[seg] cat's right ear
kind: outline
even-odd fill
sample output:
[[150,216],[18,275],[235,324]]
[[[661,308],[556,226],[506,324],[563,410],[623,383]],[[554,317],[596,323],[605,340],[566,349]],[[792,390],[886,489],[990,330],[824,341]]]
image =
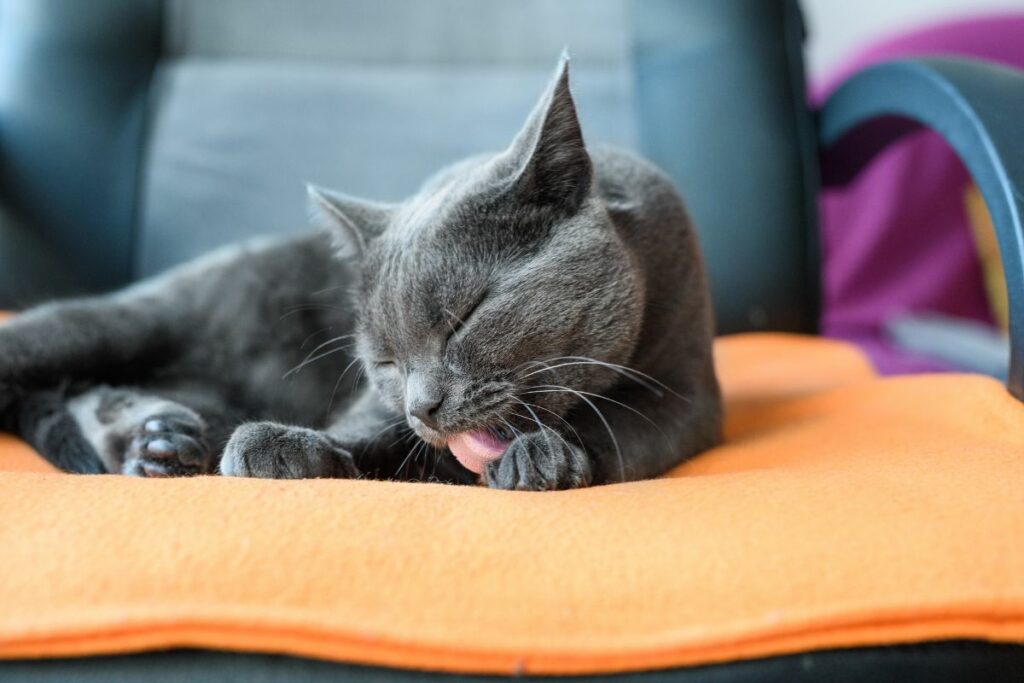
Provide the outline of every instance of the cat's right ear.
[[532,203],[556,207],[576,212],[592,187],[592,163],[585,146],[575,105],[569,87],[569,56],[563,52],[552,80],[529,116],[527,122],[504,155],[514,165],[514,185],[521,198]]
[[348,259],[358,259],[364,253],[367,243],[385,230],[392,216],[393,208],[389,205],[357,198],[307,183],[309,212],[313,224],[329,233],[339,256]]

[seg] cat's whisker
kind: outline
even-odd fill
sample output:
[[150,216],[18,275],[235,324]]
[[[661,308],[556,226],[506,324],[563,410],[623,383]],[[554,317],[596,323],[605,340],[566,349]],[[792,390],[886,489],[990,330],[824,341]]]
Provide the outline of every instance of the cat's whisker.
[[[354,334],[347,334],[334,337],[323,342],[312,349],[298,366],[292,370],[295,371],[311,361],[311,357],[315,355],[320,349],[332,343],[342,341],[354,337]],[[300,348],[305,345],[305,340]],[[306,342],[309,338],[308,336]]]
[[[567,448],[571,448],[571,446],[560,433],[550,428],[544,428],[542,425],[539,430],[539,431],[543,432],[550,448],[550,442],[548,439],[548,434],[554,434]],[[528,416],[526,416],[516,412],[511,412],[510,414],[527,420],[532,419]],[[542,424],[537,420],[534,414],[533,420],[539,425]],[[520,401],[525,406],[529,405],[524,402]],[[526,408],[530,410],[529,406]],[[533,407],[539,407],[538,405]],[[532,415],[532,409],[531,412]],[[577,436],[578,439],[578,433]]]
[[[425,456],[429,447],[428,442],[421,442],[417,447],[411,450],[409,456],[407,456],[407,463],[416,464],[419,460],[421,456]],[[424,463],[420,465],[420,473],[423,474],[425,470],[425,459]],[[400,470],[409,466],[406,463]]]
[[[440,449],[431,445],[430,447],[433,451],[432,466],[431,473],[428,480],[437,481],[437,477],[436,474],[438,465],[440,461]],[[424,450],[424,454],[426,457],[427,452]]]
[[360,382],[365,376],[365,371],[366,365],[361,363],[358,367],[356,375],[353,383],[354,385],[354,390],[358,389]]
[[301,363],[288,371],[282,376],[282,380],[287,378],[299,372],[307,366],[317,361],[330,356],[334,354],[348,350],[352,345],[347,345],[345,346],[337,347],[324,352],[313,357],[308,360]]
[[[449,310],[448,308],[443,309],[444,313],[454,319],[460,326],[464,326],[465,324],[463,320]],[[451,330],[453,334],[457,332],[456,328],[450,321],[446,320],[446,322]]]
[[[656,379],[648,374],[627,366],[622,365],[582,356],[563,356],[549,359],[546,361],[529,361],[525,364],[541,364],[542,368],[522,375],[519,379],[524,379],[537,374],[563,367],[578,365],[592,365],[604,367],[635,382],[659,396],[665,391],[680,399],[690,403],[689,399],[681,395],[670,387]],[[552,361],[557,364],[551,365]]]
[[394,476],[396,479],[400,477],[401,473],[415,453],[426,443],[421,441],[408,451],[406,456],[399,465],[396,470]]
[[[373,442],[377,437],[382,435],[385,432],[394,429],[406,421],[403,416],[389,421],[381,428],[369,437],[366,440],[368,444]],[[400,441],[404,440],[405,436],[403,435],[390,444],[389,448],[394,446]],[[364,447],[362,453],[365,453],[366,447]]]
[[[525,420],[529,421],[531,418],[527,415],[517,412],[513,411],[509,411],[509,415]],[[500,418],[511,430],[512,427],[503,417],[499,416],[499,420]]]
[[[316,349],[309,354],[304,360],[283,375],[281,379],[286,379],[290,376],[300,371],[305,367],[317,361],[334,354],[351,348],[353,344],[348,344],[322,352],[314,356]],[[329,340],[317,348],[321,348],[325,345],[337,340]]]
[[420,478],[422,478],[425,473],[426,461],[428,454],[431,448],[430,444],[423,441],[421,447],[415,450],[410,461],[414,464],[418,463],[422,457],[422,463],[419,464],[420,470]]
[[[660,426],[647,415],[629,405],[600,394],[579,390],[571,390],[575,393],[582,394],[603,400],[611,403],[630,411],[646,421],[660,432],[667,438]],[[538,385],[537,389],[564,389],[568,390],[570,388],[559,385]],[[541,392],[528,391],[524,393],[539,393]]]
[[323,327],[307,336],[302,342],[299,347],[300,350],[304,349],[307,343],[315,337],[325,331],[333,329],[335,327],[332,325]]
[[340,335],[327,340],[312,349],[307,358],[316,353],[320,349],[329,344],[333,342],[340,341],[351,338],[355,336],[355,334],[346,334],[344,335]]
[[346,311],[345,307],[321,303],[309,303],[307,304],[302,304],[291,307],[278,318],[278,322],[289,316],[305,311],[313,310]]
[[499,415],[499,418],[509,429],[516,438],[522,436],[522,432],[515,429],[516,428],[504,418]]
[[514,396],[512,396],[513,399],[518,401],[529,413],[534,422],[536,423],[539,429],[543,430],[544,426],[530,406],[524,402],[520,400]]
[[[396,472],[396,478],[409,463],[416,463],[420,455],[424,456],[424,461],[420,469],[421,479],[425,473],[426,462],[425,458],[431,446],[426,441],[420,441],[409,453],[403,461]],[[436,461],[435,466],[436,469]]]
[[623,369],[607,363],[587,360],[589,361],[581,361],[565,362],[552,365],[547,365],[540,369],[522,375],[521,380],[535,375],[565,367],[584,365],[591,365],[608,369],[625,378],[631,380],[660,397],[664,392],[656,386],[638,377],[635,377],[627,371]]
[[[533,410],[529,405],[522,401],[520,402],[530,414],[532,418],[537,425],[539,430],[543,435],[550,451],[551,447],[549,432],[553,430],[546,429]],[[568,445],[559,435],[559,439],[568,447]]]
[[517,397],[513,396],[514,399],[520,402],[539,410],[542,410],[550,414],[563,423],[575,436],[580,446],[582,447],[583,441],[575,428],[563,417],[554,411],[536,404],[527,402]]
[[332,391],[327,410],[327,414],[330,415],[337,392],[344,378],[352,366],[361,360],[357,357],[352,359],[340,374],[336,382]]
[[[545,429],[538,420],[539,431],[543,433],[549,450],[551,449],[549,434],[553,430]],[[502,421],[512,432],[518,439],[523,433],[517,430],[506,420],[502,417],[498,416]],[[556,437],[564,443],[568,447],[570,446],[561,436],[555,433]],[[527,420],[525,416],[520,415],[517,413],[512,413],[512,414]],[[536,416],[533,417],[536,421]]]
[[342,288],[345,285],[334,285],[336,286],[329,287],[312,292],[311,296],[317,296],[328,292],[337,290]]
[[[360,382],[365,376],[365,365],[361,363],[359,365],[349,393],[350,397],[354,396],[359,392],[361,387]],[[332,407],[334,402],[339,383],[336,382],[335,387],[332,391],[331,398],[329,402],[329,409]]]
[[553,388],[529,391],[524,393],[549,393],[566,392],[575,395],[587,404],[594,412],[604,426],[613,443],[619,464],[621,481],[625,481],[625,473],[624,462],[620,446],[609,423],[603,414],[591,400],[584,394],[589,392],[582,392],[566,387],[550,385],[545,385]]
[[[392,448],[396,446],[400,443],[409,443],[410,439],[408,434],[403,434],[388,444],[387,448]],[[401,425],[393,424],[387,429],[395,429]],[[412,436],[415,436],[415,433],[411,433]]]

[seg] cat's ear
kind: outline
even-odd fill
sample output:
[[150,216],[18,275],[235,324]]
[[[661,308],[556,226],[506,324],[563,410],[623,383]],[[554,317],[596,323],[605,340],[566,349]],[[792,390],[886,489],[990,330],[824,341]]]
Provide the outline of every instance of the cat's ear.
[[389,205],[356,198],[345,194],[325,189],[311,184],[307,184],[308,203],[311,220],[316,226],[329,232],[339,257],[352,259],[359,258],[363,253],[369,240],[383,232],[391,218],[394,209]]
[[571,211],[577,209],[589,191],[592,181],[592,164],[585,147],[581,129],[569,85],[569,56],[563,52],[554,76],[507,153],[514,167],[514,187],[523,200],[533,203],[555,206]]

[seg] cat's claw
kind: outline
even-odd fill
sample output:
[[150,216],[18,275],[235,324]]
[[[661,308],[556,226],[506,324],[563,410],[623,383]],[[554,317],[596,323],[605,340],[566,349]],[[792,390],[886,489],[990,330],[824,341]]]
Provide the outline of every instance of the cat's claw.
[[256,422],[241,425],[234,432],[225,449],[220,466],[221,475],[230,476],[283,479],[324,478],[355,478],[359,474],[351,454],[326,433],[311,429],[282,425],[270,422]]
[[585,487],[591,483],[591,470],[588,456],[578,445],[568,442],[558,433],[545,431],[521,435],[512,442],[500,459],[488,465],[485,473],[488,486],[499,489],[534,491],[566,489]]
[[214,464],[212,454],[203,441],[204,424],[191,415],[173,415],[169,414],[148,417],[130,439],[122,470],[123,474],[145,477],[187,476],[212,472]]

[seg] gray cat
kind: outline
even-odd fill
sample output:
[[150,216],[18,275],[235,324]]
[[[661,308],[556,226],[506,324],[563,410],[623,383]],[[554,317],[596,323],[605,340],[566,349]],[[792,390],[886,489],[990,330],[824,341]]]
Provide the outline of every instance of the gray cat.
[[564,61],[514,143],[503,153],[464,160],[433,177],[414,197],[395,205],[369,202],[310,187],[312,213],[324,230],[304,237],[231,247],[116,293],[42,305],[0,327],[0,410],[6,422],[58,466],[69,471],[168,476],[208,473],[272,478],[365,477],[486,483],[500,489],[546,490],[653,477],[720,441],[721,407],[711,354],[711,310],[696,239],[679,196],[662,173],[623,150],[584,147]]

